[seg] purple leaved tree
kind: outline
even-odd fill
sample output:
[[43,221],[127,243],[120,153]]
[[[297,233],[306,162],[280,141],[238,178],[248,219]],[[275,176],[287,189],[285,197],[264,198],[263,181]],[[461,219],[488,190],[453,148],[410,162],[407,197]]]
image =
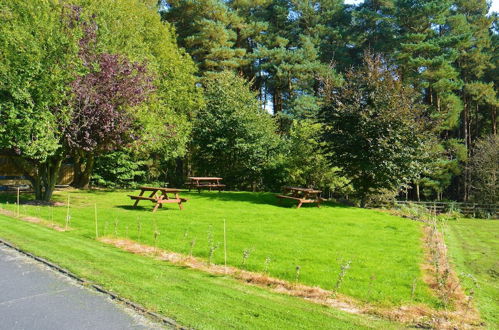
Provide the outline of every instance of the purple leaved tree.
[[86,74],[76,78],[72,85],[74,96],[74,109],[71,120],[65,131],[66,144],[74,158],[75,164],[75,174],[73,186],[87,189],[94,164],[95,157],[102,153],[112,151],[134,140],[133,132],[136,125],[130,109],[143,103],[154,89],[151,76],[147,72],[146,64],[132,63],[123,56],[112,54],[94,54],[96,35],[96,24],[83,24],[84,37],[80,40],[80,56],[87,70]]

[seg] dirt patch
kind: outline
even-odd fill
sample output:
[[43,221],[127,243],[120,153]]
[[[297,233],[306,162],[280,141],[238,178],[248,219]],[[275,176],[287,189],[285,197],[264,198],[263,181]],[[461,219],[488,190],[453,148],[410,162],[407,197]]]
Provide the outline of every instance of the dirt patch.
[[[466,300],[466,296],[462,290],[458,289],[459,283],[456,276],[452,286],[456,294],[451,297],[458,302],[454,310],[435,310],[423,305],[400,306],[393,308],[385,308],[363,303],[347,296],[339,294],[333,291],[291,282],[271,277],[266,274],[247,271],[232,266],[212,265],[201,259],[141,244],[127,239],[103,237],[98,240],[134,254],[153,257],[157,259],[209,273],[214,275],[227,276],[234,278],[247,284],[269,289],[276,292],[302,298],[308,301],[338,309],[349,313],[371,315],[414,326],[444,329],[469,328],[475,327],[480,324],[477,312],[461,308]],[[425,274],[427,275],[430,287],[434,286],[431,282],[431,274],[434,270],[425,263]],[[425,239],[428,234],[425,229]]]
[[18,218],[16,212],[11,211],[3,209],[0,208],[0,214],[6,215],[6,216],[17,219],[22,221],[39,224],[44,226],[55,230],[61,232],[67,231],[72,229],[70,227],[66,228],[59,226],[60,225],[53,224],[43,219],[29,216],[25,216],[21,215]]

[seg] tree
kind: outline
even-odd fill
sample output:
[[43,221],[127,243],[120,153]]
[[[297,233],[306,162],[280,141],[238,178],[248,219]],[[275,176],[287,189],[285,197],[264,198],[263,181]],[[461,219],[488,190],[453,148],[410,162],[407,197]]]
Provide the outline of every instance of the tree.
[[363,66],[345,73],[345,83],[340,87],[330,89],[325,86],[325,104],[321,111],[324,128],[323,138],[326,143],[325,148],[331,153],[330,160],[332,165],[340,167],[344,175],[349,178],[361,202],[361,206],[365,206],[368,197],[385,189],[397,189],[404,183],[410,182],[420,171],[420,162],[424,157],[422,137],[425,130],[420,118],[423,109],[417,104],[416,93],[409,87],[404,85],[396,73],[385,65],[381,57],[366,53]]
[[236,69],[247,63],[246,54],[246,50],[237,46],[238,35],[237,31],[244,29],[244,20],[231,10],[224,1],[218,0],[173,0],[168,2],[168,7],[161,11],[161,15],[164,20],[173,23],[177,29],[181,46],[185,47],[199,66],[201,72],[220,71],[228,69]]
[[[1,0],[0,14],[2,21],[0,28],[0,59],[0,133],[0,148],[17,154],[16,160],[32,182],[37,199],[49,200],[56,182],[60,163],[72,152],[71,148],[89,153],[98,150],[112,149],[116,142],[102,138],[119,126],[125,127],[129,125],[141,128],[134,131],[134,148],[143,152],[160,152],[169,158],[185,154],[190,125],[188,121],[202,102],[200,91],[196,86],[195,66],[187,54],[177,47],[171,26],[161,22],[154,6],[140,1],[127,0],[118,2],[110,0],[97,1],[77,0],[70,6],[60,2],[45,1],[40,4],[17,0],[11,1]],[[95,41],[92,46],[96,61],[86,67],[81,55],[86,24],[94,21],[97,26]],[[145,64],[155,92],[137,107],[146,92],[124,97],[118,93],[136,93],[138,88],[148,89],[148,79],[143,74]],[[74,96],[80,95],[80,102],[87,91],[95,98],[80,109]],[[106,101],[95,93],[94,87],[103,88],[103,83],[108,87]],[[106,133],[95,123],[104,119],[108,125]],[[137,83],[114,89],[123,79]],[[98,85],[95,79],[102,78],[105,73],[110,77],[107,83],[100,79]],[[123,116],[108,118],[118,110]],[[79,127],[91,123],[93,128]]]
[[499,135],[490,135],[477,142],[476,146],[469,164],[472,175],[472,193],[473,199],[477,202],[482,203],[497,204],[499,201]]
[[61,128],[68,123],[71,112],[70,102],[71,96],[71,83],[74,78],[74,72],[80,69],[77,43],[79,36],[77,29],[70,26],[65,18],[69,9],[51,1],[34,2],[18,0],[1,0],[0,5],[0,60],[0,148],[14,155],[13,159],[31,182],[37,199],[42,200],[50,199],[64,155],[62,148],[63,135]]
[[[73,93],[71,121],[65,129],[65,145],[73,157],[75,171],[73,185],[78,188],[88,188],[96,156],[116,149],[133,141],[134,137],[133,131],[136,124],[130,109],[143,103],[153,90],[153,78],[149,75],[145,64],[131,63],[123,56],[104,53],[96,54],[94,48],[96,44],[96,33],[97,27],[94,22],[84,22],[83,35],[79,42],[80,49],[79,54],[86,72],[74,80],[71,85]],[[75,25],[78,21],[79,14],[75,12]]]
[[273,180],[267,180],[266,185],[273,190],[280,190],[282,186],[300,186],[326,189],[330,191],[345,192],[345,188],[348,184],[348,180],[339,174],[340,169],[336,167],[331,167],[328,158],[329,154],[324,152],[323,147],[325,143],[321,141],[320,137],[322,130],[322,125],[309,120],[294,120],[288,136],[281,137],[282,142],[280,144],[282,148],[276,159],[266,171],[267,176]]
[[221,73],[212,74],[203,80],[205,91],[206,106],[199,113],[195,121],[193,133],[194,155],[194,164],[197,172],[201,175],[211,175],[222,176],[228,185],[239,188],[256,187],[259,183],[262,170],[272,157],[277,141],[276,127],[273,118],[261,109],[256,99],[256,95],[251,91],[249,85],[244,78],[237,76],[231,72],[226,71]]

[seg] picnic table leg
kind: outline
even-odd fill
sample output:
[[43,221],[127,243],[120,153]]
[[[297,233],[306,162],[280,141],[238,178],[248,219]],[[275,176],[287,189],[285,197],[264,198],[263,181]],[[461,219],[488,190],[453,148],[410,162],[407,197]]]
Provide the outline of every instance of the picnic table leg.
[[[137,199],[133,205],[133,208],[136,208],[140,200],[141,199]],[[145,191],[141,190],[140,194],[139,195],[139,196],[143,196],[143,195]]]
[[301,207],[303,203],[300,201],[297,206],[297,210],[298,209]]
[[158,197],[156,204],[154,207],[152,213],[153,211],[153,213],[157,211],[158,207],[162,207],[162,203],[161,202],[163,199],[163,195],[162,195]]

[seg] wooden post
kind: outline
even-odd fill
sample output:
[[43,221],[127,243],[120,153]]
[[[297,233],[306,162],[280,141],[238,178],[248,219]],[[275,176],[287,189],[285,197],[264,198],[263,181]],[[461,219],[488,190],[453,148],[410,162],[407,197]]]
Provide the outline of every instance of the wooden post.
[[224,257],[225,273],[227,273],[227,252],[226,235],[226,221],[224,218]]
[[68,228],[69,218],[70,214],[69,216],[70,210],[70,196],[68,192],[67,205],[67,211],[65,227],[66,231]]
[[17,217],[20,217],[20,189],[18,186],[17,191]]
[[95,234],[97,240],[98,237],[98,229],[97,212],[97,207],[95,202],[94,206],[94,210],[95,224]]

